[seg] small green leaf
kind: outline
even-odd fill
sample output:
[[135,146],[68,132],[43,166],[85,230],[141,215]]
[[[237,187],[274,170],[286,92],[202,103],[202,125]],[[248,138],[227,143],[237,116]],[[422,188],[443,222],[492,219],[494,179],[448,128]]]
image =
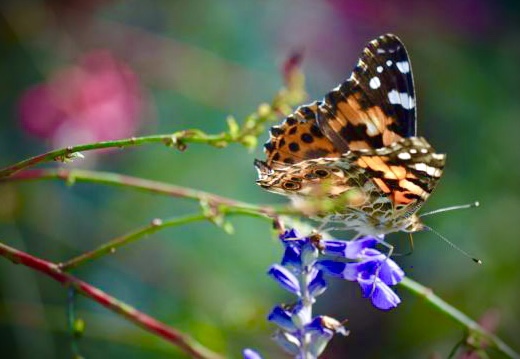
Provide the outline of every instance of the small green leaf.
[[238,124],[233,116],[228,116],[227,119],[227,121],[229,129],[229,133],[232,138],[236,138],[239,135],[240,129]]
[[221,226],[224,231],[228,234],[231,235],[235,233],[235,231],[234,227],[231,222],[227,221],[225,221]]
[[248,136],[244,136],[242,140],[242,144],[247,148],[250,149],[255,149],[258,143],[258,139],[255,136],[249,135]]

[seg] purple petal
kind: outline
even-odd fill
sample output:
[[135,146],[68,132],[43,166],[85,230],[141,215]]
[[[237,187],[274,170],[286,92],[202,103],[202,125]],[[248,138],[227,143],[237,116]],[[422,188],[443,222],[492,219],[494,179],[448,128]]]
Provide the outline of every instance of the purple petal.
[[379,271],[379,277],[385,284],[390,285],[395,285],[401,281],[405,275],[404,271],[391,259],[389,258],[381,264],[381,268]]
[[268,274],[276,280],[282,287],[291,292],[299,296],[301,294],[299,281],[294,274],[284,267],[278,264],[275,264],[269,269]]
[[268,317],[268,320],[278,325],[278,326],[286,331],[292,332],[297,330],[292,320],[292,312],[285,309],[279,306],[275,306],[271,312]]
[[245,348],[242,353],[244,359],[262,359],[262,358],[259,353],[249,348]]
[[318,262],[317,260],[315,267],[318,269],[322,270],[325,274],[333,277],[345,279],[343,275],[343,271],[344,272],[347,265],[347,263],[335,261],[333,260],[319,260]]
[[299,238],[301,237],[299,233],[296,229],[292,228],[294,229],[287,230],[282,234],[278,237],[283,241],[289,239],[294,239]]
[[310,280],[308,286],[308,290],[310,294],[312,297],[316,297],[323,293],[326,289],[327,288],[327,284],[324,278],[323,271],[313,268],[312,272],[310,274]]
[[405,274],[403,270],[399,267],[397,263],[390,258],[375,249],[366,249],[363,255],[365,259],[366,266],[359,271],[365,271],[365,277],[367,277],[366,274],[374,274],[378,273],[378,277],[385,283],[388,285],[395,285],[401,281]]
[[319,243],[324,246],[323,253],[327,255],[338,256],[350,259],[358,259],[364,249],[374,247],[378,242],[377,238],[369,237],[362,237],[358,239],[350,241],[330,240],[323,240]]
[[310,335],[309,345],[308,349],[312,355],[313,358],[317,358],[321,354],[322,354],[330,340],[334,337],[334,331],[324,326],[321,317],[315,317],[313,321],[306,326],[307,331]]
[[392,289],[378,278],[371,276],[366,279],[360,277],[357,282],[360,284],[362,291],[364,297],[370,297],[373,305],[378,309],[387,310],[394,308],[401,302],[400,298],[397,295]]
[[300,350],[301,341],[297,337],[292,334],[288,333],[279,330],[273,334],[272,339],[289,354],[295,356],[299,354]]
[[287,246],[285,249],[281,264],[286,267],[293,268],[296,270],[301,270],[302,265],[301,256],[301,250],[295,246]]

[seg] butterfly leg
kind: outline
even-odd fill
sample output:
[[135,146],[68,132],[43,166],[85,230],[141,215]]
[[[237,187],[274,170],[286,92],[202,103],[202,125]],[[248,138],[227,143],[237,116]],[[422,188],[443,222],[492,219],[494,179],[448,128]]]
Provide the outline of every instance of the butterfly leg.
[[384,261],[380,263],[374,275],[374,281],[372,285],[372,289],[370,295],[371,296],[372,296],[376,288],[376,282],[379,277],[379,274],[381,269],[388,259],[393,255],[394,249],[395,247],[382,239],[375,237],[377,238],[379,243],[388,249],[388,251],[386,254]]

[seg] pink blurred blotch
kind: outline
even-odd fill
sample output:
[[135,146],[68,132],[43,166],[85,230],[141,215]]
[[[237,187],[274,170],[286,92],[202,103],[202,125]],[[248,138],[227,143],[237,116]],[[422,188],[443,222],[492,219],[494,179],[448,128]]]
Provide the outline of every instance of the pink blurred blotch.
[[53,147],[63,147],[76,144],[118,139],[133,136],[138,129],[144,105],[138,78],[130,68],[116,59],[107,50],[96,50],[82,56],[76,65],[69,66],[59,70],[52,75],[47,82],[35,85],[24,92],[19,101],[20,123],[26,132],[37,137],[50,141]]

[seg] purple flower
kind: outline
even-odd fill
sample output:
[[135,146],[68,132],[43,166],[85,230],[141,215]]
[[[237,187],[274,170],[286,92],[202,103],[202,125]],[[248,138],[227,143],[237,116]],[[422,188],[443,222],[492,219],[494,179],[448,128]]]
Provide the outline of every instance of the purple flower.
[[357,259],[357,262],[342,262],[335,260],[321,260],[316,263],[317,268],[323,270],[325,274],[338,278],[358,282],[362,290],[363,296],[371,299],[372,303],[376,308],[384,310],[392,309],[400,303],[400,299],[388,286],[395,285],[401,281],[404,276],[402,269],[391,259],[373,247],[378,243],[378,239],[367,237],[363,237],[357,240],[348,242],[335,240],[331,241],[323,241],[324,253],[351,259]]
[[[327,276],[358,282],[361,288],[363,297],[370,298],[375,307],[384,310],[395,308],[400,302],[400,298],[389,288],[402,280],[404,273],[392,259],[375,249],[376,245],[381,242],[383,238],[363,237],[353,241],[325,240],[318,235],[304,237],[293,228],[280,235],[280,239],[285,248],[281,264],[273,264],[267,273],[285,289],[297,297],[293,305],[278,305],[274,307],[267,319],[277,325],[278,329],[273,338],[286,352],[299,358],[314,358],[320,355],[335,334],[347,335],[348,332],[340,321],[326,316],[312,316],[312,306],[316,300],[327,288]],[[256,352],[250,351],[247,357],[244,350],[244,358],[251,359],[261,358]],[[320,256],[328,256],[321,260]]]

